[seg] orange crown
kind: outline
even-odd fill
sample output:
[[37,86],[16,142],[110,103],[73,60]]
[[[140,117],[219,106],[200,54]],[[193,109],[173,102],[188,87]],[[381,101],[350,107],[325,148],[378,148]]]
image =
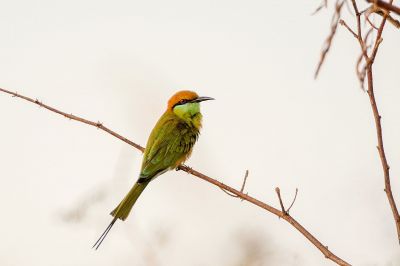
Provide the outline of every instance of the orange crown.
[[187,90],[182,90],[184,91],[179,91],[177,92],[169,99],[168,104],[168,108],[170,111],[173,107],[175,105],[181,101],[182,100],[189,100],[187,101],[193,100],[199,97],[195,92]]

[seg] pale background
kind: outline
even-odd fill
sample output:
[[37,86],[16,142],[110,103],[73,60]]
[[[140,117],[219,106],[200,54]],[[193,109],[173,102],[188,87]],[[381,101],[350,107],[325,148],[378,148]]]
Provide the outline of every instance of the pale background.
[[[400,265],[400,249],[396,239],[394,222],[385,194],[381,167],[376,147],[376,137],[368,97],[360,88],[354,72],[354,64],[359,52],[358,44],[343,28],[339,29],[331,52],[318,80],[314,81],[313,76],[322,43],[329,31],[331,10],[310,16],[320,1],[53,1],[0,1],[0,86],[32,97],[71,113],[101,122],[143,146],[152,127],[165,108],[167,99],[178,89],[194,89],[201,95],[215,97],[216,101],[203,103],[204,129],[188,165],[239,189],[246,168],[251,170],[245,192],[275,206],[279,207],[274,188],[280,186],[285,202],[290,203],[297,186],[299,195],[291,214],[337,255],[355,265]],[[0,265],[118,265],[334,265],[293,228],[266,211],[228,196],[212,185],[182,172],[168,172],[151,184],[141,197],[127,221],[117,223],[99,250],[95,252],[90,248],[111,220],[109,213],[130,188],[140,171],[141,153],[122,142],[94,128],[71,121],[15,98],[0,94],[1,150],[0,225]],[[377,99],[383,118],[385,145],[391,170],[393,193],[400,205],[400,123],[398,69],[400,32],[388,25],[375,67],[375,79]],[[353,26],[354,18],[346,15],[349,24]]]

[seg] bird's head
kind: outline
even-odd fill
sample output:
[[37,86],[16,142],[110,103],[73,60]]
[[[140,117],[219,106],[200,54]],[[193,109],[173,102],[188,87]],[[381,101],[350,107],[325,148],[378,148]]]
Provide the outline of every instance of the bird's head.
[[168,104],[168,110],[172,111],[177,115],[182,118],[191,117],[195,115],[200,112],[200,102],[210,100],[214,100],[214,98],[201,96],[203,97],[198,96],[198,94],[192,91],[180,91],[176,93],[169,99]]

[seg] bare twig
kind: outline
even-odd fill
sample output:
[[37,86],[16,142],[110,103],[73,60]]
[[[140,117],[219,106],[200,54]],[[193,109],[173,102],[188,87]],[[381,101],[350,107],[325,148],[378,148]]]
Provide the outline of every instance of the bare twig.
[[[395,19],[390,15],[387,15],[387,21],[388,21],[394,26],[399,29],[400,27],[400,21]],[[377,14],[383,17],[385,13],[381,9],[380,11],[376,11],[375,14]]]
[[296,188],[295,195],[292,202],[287,210],[287,212],[288,214],[290,210],[294,204],[296,200],[298,192],[298,188]]
[[[242,185],[240,192],[243,193],[243,189],[244,190],[247,179],[249,172],[250,171],[246,170]],[[222,191],[228,195],[232,197],[238,198],[238,196],[230,193],[221,188]]]
[[284,215],[287,215],[288,214],[285,209],[281,196],[280,192],[280,188],[278,187],[276,187],[275,190],[277,194],[281,208],[283,214],[284,212]]
[[281,208],[282,212],[286,215],[289,215],[289,212],[293,205],[296,200],[298,191],[297,187],[296,190],[294,198],[288,209],[286,210],[284,206],[282,198],[281,199],[280,188],[278,187],[276,187],[275,190],[277,194]]
[[[384,174],[385,190],[392,212],[396,224],[397,234],[398,240],[400,245],[400,216],[391,190],[389,166],[387,160],[384,148],[381,120],[381,116],[379,112],[375,98],[374,90],[373,77],[373,64],[378,51],[379,45],[382,41],[382,35],[385,24],[388,14],[386,13],[383,18],[376,37],[375,46],[372,52],[370,59],[368,63],[367,75],[368,87],[368,94],[370,101],[374,117],[376,127],[376,131],[378,142],[378,150],[380,157]],[[390,4],[394,1],[391,0]]]
[[380,0],[365,0],[369,3],[371,3],[377,5],[379,7],[388,11],[392,11],[399,15],[400,15],[400,7],[399,7],[392,5],[392,0],[391,2],[387,2]]
[[[231,187],[220,182],[189,167],[181,164],[177,169],[182,170],[190,174],[200,178],[230,193],[279,217],[282,218],[290,224],[312,243],[317,248],[321,251],[326,258],[340,265],[350,266],[350,264],[340,258],[333,253],[307,230],[291,216],[261,201]],[[89,120],[73,115],[68,114],[55,108],[51,107],[31,98],[0,88],[0,91],[25,100],[38,105],[58,114],[76,121],[84,123],[98,128],[127,143],[137,149],[143,152],[145,148],[131,141],[111,130],[105,127],[100,123],[93,122]],[[244,189],[247,176],[246,173],[245,179],[242,185],[242,189]]]
[[369,16],[376,11],[374,7],[372,7],[368,9],[367,12],[364,13],[364,16],[366,20],[370,25],[370,26],[376,30],[379,30],[378,27],[377,27],[370,21]]
[[313,15],[314,15],[320,11],[324,8],[327,8],[328,1],[327,0],[323,0],[321,3],[315,10],[312,14]]
[[242,192],[243,193],[246,183],[249,173],[249,170],[246,170],[244,178],[240,192]]
[[73,120],[86,124],[90,125],[102,130],[115,137],[130,145],[143,152],[144,148],[141,146],[131,141],[106,127],[101,123],[99,122],[94,122],[81,117],[75,116],[76,115],[66,113],[55,108],[42,103],[38,99],[34,99],[21,95],[16,92],[9,91],[4,89],[0,88],[0,91],[11,95],[14,97],[20,98],[35,104],[39,106],[61,115],[72,120]]
[[347,29],[353,36],[354,37],[357,39],[358,37],[356,33],[349,27],[343,19],[341,19],[340,18],[339,23]]
[[337,0],[336,3],[335,7],[335,11],[332,17],[331,22],[331,30],[329,35],[326,39],[324,43],[322,51],[320,55],[320,59],[315,72],[314,77],[316,79],[325,60],[325,58],[331,47],[333,39],[335,35],[340,18],[341,12],[342,7],[344,3],[344,0],[342,1]]
[[[360,45],[361,55],[358,59],[356,65],[356,72],[363,89],[365,77],[367,77],[367,92],[370,102],[374,118],[378,143],[378,150],[384,174],[385,193],[386,193],[396,226],[397,234],[397,238],[400,244],[400,216],[392,193],[390,181],[390,174],[389,167],[384,149],[383,136],[382,131],[381,116],[378,109],[375,97],[373,78],[373,64],[383,39],[382,36],[386,21],[391,19],[389,12],[392,11],[400,15],[400,9],[397,7],[392,5],[393,0],[386,2],[378,0],[366,0],[368,2],[378,6],[377,10],[374,5],[369,8],[369,10],[382,16],[382,20],[379,27],[370,28],[364,38],[362,34],[361,19],[361,14],[359,11],[356,0],[351,0],[353,8],[356,14],[357,34],[343,21],[339,22],[346,27],[357,39]],[[371,47],[367,44],[370,34],[374,29],[377,29],[377,34],[372,46],[372,50],[369,55],[367,50]],[[361,65],[364,59],[365,64]],[[336,10],[334,16],[338,12]],[[378,9],[380,8],[384,10],[384,11]]]
[[[395,222],[397,231],[397,237],[400,245],[400,216],[392,193],[390,179],[390,168],[388,164],[384,148],[382,129],[381,120],[381,116],[379,112],[375,98],[374,90],[373,77],[373,64],[377,54],[379,46],[382,41],[382,35],[385,24],[389,14],[387,11],[384,15],[377,34],[373,51],[371,53],[370,58],[367,62],[367,72],[368,94],[370,101],[371,107],[373,112],[378,142],[378,149],[384,174],[385,191],[390,205]],[[390,0],[389,4],[392,4],[393,0]]]
[[281,211],[269,205],[254,198],[247,194],[242,193],[239,191],[222,183],[199,172],[186,166],[180,166],[180,170],[181,169],[206,181],[226,190],[233,194],[237,195],[244,200],[249,202],[283,219],[289,223],[304,236],[325,255],[326,258],[331,260],[339,265],[343,265],[350,266],[350,264],[343,260],[338,257],[331,252],[329,250],[327,246],[323,246],[321,242],[320,242],[290,215],[286,215]]
[[238,196],[227,191],[222,188],[220,188],[221,190],[229,196],[236,198],[238,197]]
[[366,72],[366,67],[362,65],[363,59],[363,53],[361,53],[358,58],[356,62],[356,74],[359,80],[361,89],[365,91],[365,87],[364,87]]

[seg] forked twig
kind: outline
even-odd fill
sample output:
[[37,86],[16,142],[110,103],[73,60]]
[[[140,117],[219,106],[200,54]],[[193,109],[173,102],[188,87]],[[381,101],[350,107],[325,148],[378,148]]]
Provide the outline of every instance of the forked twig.
[[281,199],[280,188],[278,187],[276,187],[275,190],[277,194],[281,208],[281,209],[284,214],[289,216],[289,212],[292,207],[294,204],[296,200],[298,192],[298,191],[297,187],[296,190],[294,198],[292,201],[292,202],[287,210],[285,209],[282,198]]

